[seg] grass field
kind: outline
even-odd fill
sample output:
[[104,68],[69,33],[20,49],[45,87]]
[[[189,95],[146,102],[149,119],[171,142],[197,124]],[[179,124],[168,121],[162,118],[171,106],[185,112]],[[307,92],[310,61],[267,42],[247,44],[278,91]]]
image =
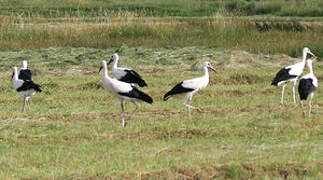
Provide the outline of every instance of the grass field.
[[[323,98],[322,94],[323,64],[323,0],[262,0],[211,0],[128,0],[124,1],[116,0],[105,1],[99,0],[2,0],[0,4],[0,88],[0,179],[213,179],[323,179]],[[130,67],[139,72],[148,84],[148,88],[140,88],[154,98],[153,105],[141,103],[142,107],[124,129],[121,125],[121,111],[119,100],[102,88],[102,74],[98,72],[101,60],[108,60],[116,49],[120,50],[120,66]],[[279,106],[281,89],[270,85],[272,79],[281,67],[300,61],[303,46],[308,46],[318,57],[314,64],[314,72],[319,80],[319,87],[314,97],[312,116],[303,118],[300,107],[292,103],[291,84],[286,89],[285,106]],[[166,103],[162,99],[163,95],[177,83],[185,79],[202,75],[201,66],[202,61],[209,61],[216,67],[217,73],[210,72],[210,85],[195,95],[191,104],[203,110],[192,112],[192,119],[188,118],[186,109],[182,104],[184,96],[171,98]],[[13,66],[21,67],[21,60],[27,60],[33,72],[33,80],[42,85],[43,91],[31,98],[32,110],[21,114],[22,100],[13,89],[11,78]],[[126,103],[126,116],[134,109],[134,105]]]
[[[103,89],[100,80],[103,74],[97,74],[101,59],[108,59],[115,49],[79,48],[54,48],[0,52],[1,65],[0,76],[3,80],[0,86],[1,91],[0,132],[0,179],[108,179],[113,178],[162,179],[166,178],[181,179],[211,179],[215,178],[240,179],[254,178],[259,179],[287,178],[292,179],[322,179],[322,132],[323,102],[322,89],[319,88],[314,99],[312,117],[303,118],[300,108],[292,104],[291,85],[286,92],[286,106],[279,107],[281,89],[270,86],[271,80],[281,66],[299,61],[299,58],[291,58],[285,55],[273,55],[253,54],[243,51],[194,46],[179,48],[168,48],[122,47],[120,54],[120,65],[131,67],[139,71],[150,86],[142,89],[153,97],[154,105],[141,103],[142,107],[126,128],[121,128],[119,100]],[[194,95],[192,105],[202,108],[202,112],[194,111],[192,119],[188,119],[186,109],[182,104],[183,97],[172,98],[166,102],[162,101],[163,94],[179,81],[202,74],[200,66],[204,60],[211,61],[218,71],[210,74],[210,86]],[[22,59],[27,59],[34,74],[34,81],[43,85],[43,92],[35,95],[32,99],[32,110],[24,114],[20,113],[22,100],[12,88],[11,75],[11,67],[15,65],[20,66]],[[323,78],[323,62],[314,62],[314,70],[319,80]],[[133,105],[129,102],[126,106],[126,112],[133,111]]]

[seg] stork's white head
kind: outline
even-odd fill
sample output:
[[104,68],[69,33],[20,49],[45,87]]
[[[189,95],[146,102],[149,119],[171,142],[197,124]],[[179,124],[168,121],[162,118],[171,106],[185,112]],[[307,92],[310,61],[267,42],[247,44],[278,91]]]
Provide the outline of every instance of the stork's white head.
[[23,60],[22,63],[22,67],[23,69],[27,69],[27,65],[28,66],[27,60]]
[[214,71],[215,72],[216,72],[214,67],[212,66],[210,62],[206,61],[204,62],[203,63],[203,67],[205,67],[209,69]]
[[108,65],[114,61],[116,61],[120,58],[119,57],[117,53],[114,53],[112,57],[111,55],[111,58],[109,62],[108,61]]
[[303,54],[310,54],[315,57],[316,57],[310,50],[308,47],[304,47],[303,50]]
[[107,62],[104,60],[102,60],[100,70],[99,68],[99,73],[103,68],[107,69]]

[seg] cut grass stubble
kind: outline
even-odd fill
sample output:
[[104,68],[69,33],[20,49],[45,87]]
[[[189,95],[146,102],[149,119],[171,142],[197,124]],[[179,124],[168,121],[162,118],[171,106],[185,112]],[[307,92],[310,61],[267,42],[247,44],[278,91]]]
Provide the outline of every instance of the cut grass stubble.
[[[5,165],[0,174],[1,178],[61,179],[95,178],[164,178],[196,177],[205,178],[209,177],[228,178],[302,178],[322,176],[321,165],[322,157],[320,152],[322,135],[322,96],[319,88],[314,100],[314,113],[312,118],[303,119],[300,108],[292,105],[291,91],[286,91],[286,107],[279,107],[280,88],[270,87],[270,80],[279,68],[268,64],[268,57],[233,51],[225,53],[203,47],[164,49],[122,48],[120,64],[126,63],[136,69],[140,69],[141,74],[148,84],[149,88],[141,89],[154,97],[154,105],[142,103],[142,107],[125,129],[121,127],[120,116],[120,105],[117,98],[96,85],[101,78],[101,74],[97,74],[99,62],[107,56],[100,49],[78,48],[54,48],[13,52],[1,52],[0,56],[10,58],[2,60],[4,68],[20,63],[20,58],[30,58],[30,67],[50,74],[35,75],[33,79],[43,85],[44,91],[32,97],[32,111],[24,114],[19,113],[21,106],[21,99],[14,90],[10,90],[10,72],[2,68],[1,78],[7,77],[8,81],[0,84],[0,89],[4,90],[1,101],[7,105],[1,107],[0,162]],[[213,61],[218,68],[218,74],[211,74],[211,82],[209,86],[195,95],[192,104],[202,108],[203,112],[193,112],[193,119],[188,119],[186,108],[182,105],[183,97],[174,97],[166,102],[162,101],[162,95],[170,88],[185,77],[189,78],[201,75],[200,69],[192,72],[189,67],[194,62],[198,65],[205,60]],[[155,69],[151,66],[155,61],[152,55],[168,57],[160,60],[165,62]],[[266,65],[261,68],[256,67],[247,60],[253,57],[258,57],[257,62]],[[228,64],[221,63],[245,62],[245,66],[235,69]],[[318,77],[322,77],[322,66],[320,62],[314,67]],[[278,62],[288,64],[299,60],[288,58],[287,62]],[[130,112],[134,107],[128,102],[126,109]],[[60,69],[53,63],[60,60]],[[141,66],[133,57],[140,58]],[[242,57],[247,59],[236,59],[240,53]],[[214,61],[215,57],[222,57],[219,61]],[[174,65],[167,65],[167,61],[175,63]],[[181,69],[187,71],[179,72],[178,64]],[[192,56],[195,60],[185,59]],[[115,49],[106,49],[111,53]],[[75,65],[82,58],[82,63]],[[275,60],[270,63],[276,64]]]

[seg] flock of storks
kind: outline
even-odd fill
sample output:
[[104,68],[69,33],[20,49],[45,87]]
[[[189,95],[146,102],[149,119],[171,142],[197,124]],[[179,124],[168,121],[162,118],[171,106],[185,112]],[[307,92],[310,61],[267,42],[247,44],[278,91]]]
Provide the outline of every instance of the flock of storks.
[[[118,67],[118,63],[119,57],[117,53],[114,53],[109,62],[103,60],[99,72],[103,69],[103,83],[105,89],[119,97],[122,111],[122,126],[125,127],[127,122],[138,109],[141,106],[136,101],[142,101],[152,104],[153,100],[150,96],[138,89],[135,85],[136,84],[143,88],[148,85],[137,72],[131,69]],[[276,75],[271,84],[276,86],[283,85],[282,87],[281,104],[283,104],[284,94],[285,88],[288,82],[293,82],[293,97],[294,103],[296,103],[295,90],[297,81],[304,70],[306,63],[309,69],[309,73],[300,78],[298,89],[304,116],[306,114],[303,106],[303,102],[310,95],[309,108],[309,114],[310,116],[312,105],[312,100],[315,91],[318,87],[318,81],[313,72],[312,64],[312,60],[307,58],[307,54],[317,57],[306,46],[303,50],[303,56],[301,62],[282,68]],[[172,96],[178,94],[187,94],[183,104],[188,108],[188,114],[191,118],[191,109],[199,109],[199,108],[189,105],[195,92],[206,87],[209,82],[209,76],[208,69],[215,71],[214,67],[212,66],[210,62],[204,62],[203,65],[204,75],[196,78],[182,81],[176,85],[164,95],[164,101],[166,101]],[[24,112],[26,106],[30,109],[29,102],[30,97],[37,92],[41,92],[41,86],[32,81],[32,74],[27,65],[27,61],[23,61],[23,66],[18,71],[17,67],[13,67],[13,74],[12,76],[14,89],[16,90],[23,99],[23,103],[22,112]],[[124,101],[129,101],[136,105],[136,107],[126,120],[125,118],[124,105]],[[115,78],[111,78],[108,74],[108,65],[113,63],[112,72]]]

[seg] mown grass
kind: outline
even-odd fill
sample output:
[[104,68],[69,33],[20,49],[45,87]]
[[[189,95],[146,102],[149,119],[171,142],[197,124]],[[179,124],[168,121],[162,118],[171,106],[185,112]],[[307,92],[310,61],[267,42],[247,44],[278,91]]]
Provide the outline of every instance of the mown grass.
[[154,0],[141,0],[123,1],[115,0],[111,1],[91,0],[83,0],[77,1],[71,0],[67,1],[59,0],[54,1],[46,0],[35,1],[23,0],[5,0],[0,2],[1,8],[1,15],[14,16],[18,15],[22,17],[45,17],[49,18],[66,17],[97,17],[102,16],[109,17],[117,15],[154,16],[164,17],[165,16],[209,16],[215,13],[231,13],[237,15],[258,15],[265,14],[283,16],[317,17],[323,15],[323,0],[292,1],[276,0],[274,1],[270,0],[264,1],[242,0],[212,1],[177,0],[166,0],[162,1]]
[[[172,178],[191,178],[196,179],[221,178],[241,179],[254,178],[289,178],[296,179],[309,178],[318,179],[322,178],[322,95],[322,91],[319,87],[313,103],[313,114],[311,118],[303,118],[300,108],[292,104],[290,85],[286,94],[286,106],[279,108],[280,88],[270,87],[270,81],[280,67],[300,60],[280,55],[268,56],[240,51],[227,51],[205,47],[165,48],[123,47],[120,52],[120,65],[135,68],[145,79],[149,86],[142,89],[154,98],[154,105],[142,103],[142,107],[126,128],[122,128],[120,122],[120,107],[118,99],[102,89],[100,84],[101,74],[97,74],[101,59],[108,59],[115,49],[75,48],[52,48],[35,50],[9,51],[0,52],[1,65],[0,76],[4,81],[0,84],[1,94],[0,133],[1,146],[0,155],[0,179],[80,179],[139,178],[147,179]],[[192,120],[187,117],[186,109],[182,106],[183,97],[173,98],[166,102],[162,101],[162,95],[178,82],[184,79],[201,75],[200,63],[206,60],[211,61],[217,69],[217,73],[210,73],[211,81],[209,87],[197,93],[193,99],[192,105],[200,107],[202,112],[194,111]],[[34,80],[42,85],[44,91],[32,97],[32,111],[23,114],[19,112],[21,107],[21,99],[13,89],[10,79],[12,65],[20,65],[22,59],[29,60],[31,69],[35,72]],[[315,74],[321,79],[323,66],[321,62],[314,62]],[[134,108],[129,102],[126,106],[127,113]]]

